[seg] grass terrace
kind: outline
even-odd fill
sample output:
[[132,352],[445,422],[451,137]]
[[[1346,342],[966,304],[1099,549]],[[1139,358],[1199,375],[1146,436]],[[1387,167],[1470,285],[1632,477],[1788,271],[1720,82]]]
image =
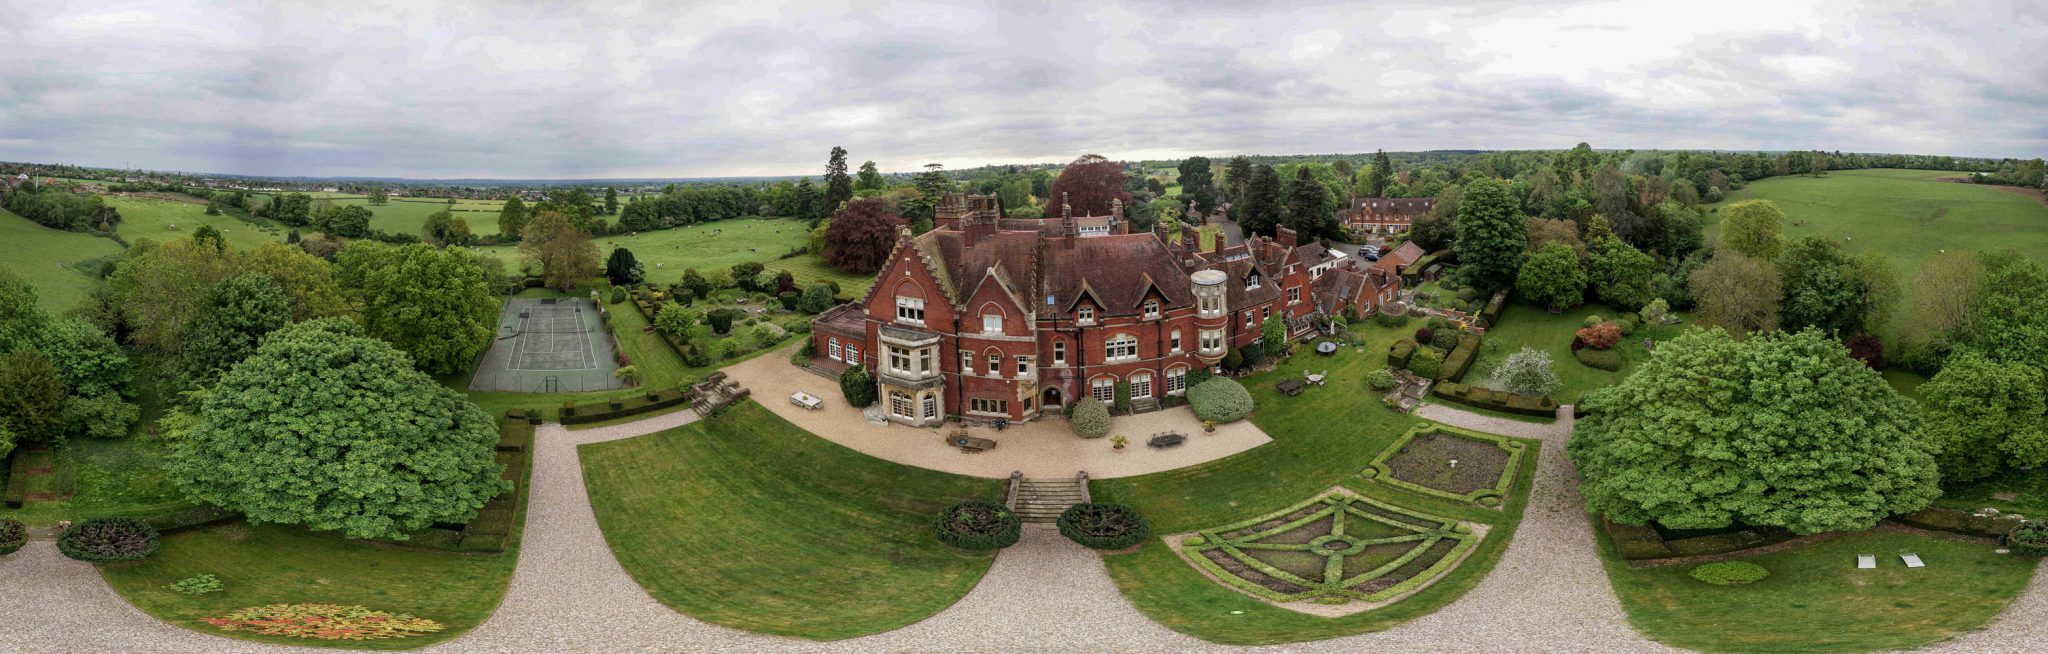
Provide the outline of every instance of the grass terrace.
[[613,552],[628,572],[658,601],[697,619],[749,631],[816,640],[835,640],[888,631],[923,620],[955,603],[977,583],[993,561],[992,554],[966,552],[941,544],[932,536],[931,521],[940,509],[964,498],[1000,500],[1003,483],[912,468],[864,455],[805,432],[751,401],[741,401],[712,418],[667,432],[580,447],[591,503]]
[[[1716,586],[1692,579],[1689,565],[1636,569],[1619,562],[1604,534],[1600,537],[1609,578],[1637,631],[1664,644],[1717,654],[1823,654],[1917,648],[1981,628],[1990,623],[2031,580],[2038,559],[1996,554],[1988,543],[1881,527],[1775,553],[1744,559],[1770,570],[1769,578],[1745,586]],[[1901,553],[1918,553],[1928,567],[1908,570],[1898,558]],[[1867,570],[1856,568],[1857,555],[1875,554],[1879,567]],[[2015,652],[2026,647],[2012,642]]]

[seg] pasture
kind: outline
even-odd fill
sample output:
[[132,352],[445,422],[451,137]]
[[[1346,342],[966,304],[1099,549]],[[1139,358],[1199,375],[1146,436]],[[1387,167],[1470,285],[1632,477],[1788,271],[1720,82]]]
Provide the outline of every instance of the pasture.
[[163,242],[190,235],[201,225],[210,225],[220,231],[232,247],[238,250],[250,249],[266,243],[281,242],[285,240],[288,229],[273,221],[252,221],[229,215],[205,216],[205,203],[127,196],[106,196],[106,201],[118,210],[123,219],[116,231],[131,244],[142,238]]
[[[1869,250],[1886,253],[1902,277],[1910,279],[1924,258],[1944,248],[1983,251],[2011,247],[2039,261],[2048,262],[2048,207],[2035,196],[1993,186],[1942,181],[1963,175],[1948,171],[1874,169],[1833,171],[1820,178],[1800,176],[1774,177],[1755,181],[1726,197],[1722,203],[1752,199],[1772,199],[1787,216],[1786,237],[1824,236],[1854,252]],[[1718,216],[1708,216],[1709,243],[1718,235]]]
[[[445,209],[468,223],[471,233],[479,236],[498,233],[497,218],[503,206],[502,200],[481,200],[459,199],[451,206],[446,199],[392,197],[383,205],[370,204],[367,197],[359,194],[309,192],[314,198],[316,210],[322,199],[336,206],[363,206],[372,212],[371,229],[392,233],[420,234],[428,216]],[[269,194],[255,194],[267,201]]]
[[5,243],[6,256],[0,258],[0,265],[22,277],[36,288],[40,305],[50,312],[62,311],[78,304],[98,281],[96,274],[88,274],[81,269],[97,270],[97,264],[87,262],[114,257],[124,249],[112,240],[83,233],[48,228],[0,208],[0,243]]
[[[592,238],[600,249],[600,257],[608,257],[613,248],[624,247],[630,250],[645,267],[648,281],[663,285],[679,282],[684,270],[693,268],[705,273],[749,261],[761,262],[768,270],[789,270],[801,285],[816,281],[838,281],[843,296],[860,297],[872,283],[872,276],[848,274],[828,267],[820,255],[810,254],[784,259],[779,257],[806,244],[809,232],[804,222],[792,219],[748,218],[713,222],[663,230],[641,232],[632,236],[616,234]],[[510,265],[517,266],[520,259],[516,246],[497,246],[476,249],[501,257]]]

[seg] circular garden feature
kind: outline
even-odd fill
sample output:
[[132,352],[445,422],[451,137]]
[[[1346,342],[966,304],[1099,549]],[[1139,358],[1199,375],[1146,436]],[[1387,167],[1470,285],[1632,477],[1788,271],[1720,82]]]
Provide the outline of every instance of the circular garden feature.
[[1465,501],[1489,508],[1502,508],[1527,446],[1516,440],[1428,424],[1413,429],[1377,455],[1363,476],[1418,493]]
[[17,520],[10,518],[0,518],[0,557],[19,550],[25,545],[27,538],[26,530],[23,524]]
[[1091,548],[1112,550],[1127,548],[1138,544],[1150,536],[1149,524],[1131,507],[1117,504],[1084,503],[1071,506],[1056,520],[1060,532],[1071,540]]
[[133,518],[91,518],[75,524],[60,534],[57,540],[58,549],[69,558],[96,563],[107,563],[140,560],[154,553],[158,545],[158,531]]
[[1220,581],[1240,591],[1278,603],[1309,601],[1325,604],[1390,601],[1429,584],[1454,567],[1481,537],[1459,522],[1389,505],[1338,488],[1298,505],[1243,522],[1200,531],[1179,541],[1185,558]]
[[[2048,522],[2036,520],[2027,520],[2008,534],[2007,541],[2012,550],[2020,554],[2030,556],[2048,556]],[[0,544],[0,551],[4,551],[4,544]]]
[[1013,545],[1019,540],[1021,532],[1021,517],[1004,506],[983,500],[967,500],[945,508],[934,522],[935,536],[942,542],[964,549],[982,551],[1000,549]]

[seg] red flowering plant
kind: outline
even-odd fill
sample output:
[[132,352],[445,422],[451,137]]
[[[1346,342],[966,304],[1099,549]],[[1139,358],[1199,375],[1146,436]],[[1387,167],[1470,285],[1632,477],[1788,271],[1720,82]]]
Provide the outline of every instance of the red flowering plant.
[[434,621],[403,614],[371,610],[362,606],[327,604],[276,604],[266,606],[245,608],[222,617],[205,618],[201,621],[227,631],[243,631],[263,635],[331,640],[365,640],[410,637],[443,630],[444,626]]

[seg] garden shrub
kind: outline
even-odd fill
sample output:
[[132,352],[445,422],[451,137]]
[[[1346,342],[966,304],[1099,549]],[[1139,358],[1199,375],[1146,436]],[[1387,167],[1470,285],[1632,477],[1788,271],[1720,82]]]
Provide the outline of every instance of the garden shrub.
[[1115,415],[1131,415],[1133,410],[1129,381],[1116,381],[1113,387],[1113,407]]
[[730,332],[735,316],[731,310],[725,309],[716,309],[706,314],[706,319],[716,334],[726,334]]
[[844,370],[839,377],[840,389],[848,405],[855,408],[865,408],[875,403],[877,392],[874,379],[862,365],[854,365]]
[[1586,345],[1601,350],[1607,350],[1618,344],[1622,335],[1620,328],[1616,324],[1603,322],[1599,324],[1580,329],[1576,333],[1576,337]]
[[1398,384],[1396,376],[1387,368],[1372,370],[1366,376],[1366,383],[1375,390],[1384,392],[1393,390]]
[[796,310],[799,300],[799,294],[794,291],[784,291],[777,294],[777,297],[784,310],[792,311]]
[[130,428],[140,419],[140,411],[137,405],[122,400],[118,395],[108,394],[94,397],[70,396],[63,401],[62,414],[68,435],[75,436],[108,439],[128,436]]
[[1595,314],[1586,317],[1582,322],[1582,327],[1593,327],[1607,321],[1599,315]]
[[265,606],[245,608],[221,617],[202,618],[201,621],[225,631],[245,631],[253,634],[327,640],[366,640],[408,637],[444,630],[440,623],[406,614],[370,610],[363,606],[326,604],[274,604]]
[[1254,342],[1239,348],[1241,364],[1238,370],[1245,370],[1253,368],[1265,362],[1267,353],[1262,343]]
[[1375,315],[1375,320],[1380,326],[1390,328],[1398,328],[1404,326],[1410,320],[1409,316],[1404,313],[1394,313],[1383,308]]
[[1089,395],[1075,402],[1068,410],[1070,426],[1077,436],[1087,439],[1100,438],[1108,434],[1110,426],[1110,417],[1108,408],[1100,401]]
[[166,586],[166,588],[189,596],[200,595],[223,591],[223,586],[218,577],[212,574],[199,574]]
[[611,290],[609,297],[609,303],[614,304],[624,302],[627,298],[627,291],[622,287],[614,287]]
[[1235,380],[1226,378],[1213,378],[1189,389],[1189,401],[1198,419],[1220,423],[1228,423],[1248,417],[1255,408],[1253,399],[1243,385]]
[[1490,329],[1497,324],[1500,314],[1504,309],[1507,297],[1505,293],[1496,293],[1485,305],[1479,314],[1478,319],[1480,326]]
[[133,518],[90,518],[75,524],[59,535],[57,542],[60,552],[73,559],[96,563],[105,563],[138,560],[153,554],[158,545],[158,531]]
[[1435,328],[1426,326],[1415,330],[1413,336],[1413,340],[1418,343],[1434,343]]
[[1693,568],[1689,573],[1693,578],[1713,585],[1744,585],[1763,580],[1769,575],[1769,571],[1760,565],[1745,561],[1730,561],[1704,564]]
[[1464,337],[1464,334],[1454,329],[1448,329],[1437,331],[1429,342],[1438,349],[1449,350],[1458,346],[1461,341]]
[[[2008,534],[2008,544],[2013,551],[2023,555],[2034,556],[2048,556],[2048,522],[2037,520],[2027,520]],[[0,553],[4,553],[4,544],[0,544]]]
[[1396,368],[1406,368],[1411,358],[1419,346],[1417,341],[1410,339],[1400,339],[1389,349],[1388,364]]
[[1240,350],[1236,349],[1230,349],[1221,362],[1221,366],[1223,370],[1233,372],[1242,370],[1244,367],[1244,359]]
[[0,556],[4,556],[19,550],[25,545],[27,538],[26,530],[23,524],[17,520],[10,518],[0,518]]
[[1456,381],[1461,381],[1476,358],[1482,342],[1481,336],[1473,335],[1465,335],[1459,341],[1455,342],[1455,349],[1451,350],[1444,360],[1439,379],[1446,379]]
[[999,504],[981,500],[966,500],[944,509],[934,522],[934,533],[941,542],[967,550],[986,551],[1009,547],[1019,540],[1021,532],[1021,517]]
[[1637,329],[1638,325],[1635,318],[1624,316],[1614,321],[1620,336],[1629,336]]
[[1572,356],[1585,365],[1598,369],[1610,371],[1618,371],[1622,365],[1621,353],[1611,350],[1596,349],[1589,347],[1575,350]]
[[1880,336],[1872,334],[1861,334],[1850,337],[1845,343],[1849,350],[1851,357],[1863,362],[1872,370],[1881,371],[1885,369],[1883,350],[1883,342]]
[[1184,388],[1191,389],[1213,378],[1213,374],[1209,368],[1205,367],[1196,367],[1187,371]]
[[1431,348],[1421,348],[1415,352],[1413,356],[1409,358],[1407,368],[1415,374],[1426,379],[1436,379],[1444,369],[1444,355],[1441,351]]
[[1071,540],[1091,548],[1112,550],[1128,548],[1145,540],[1150,536],[1149,524],[1131,507],[1119,504],[1083,503],[1071,506],[1061,514],[1057,521],[1058,530]]

